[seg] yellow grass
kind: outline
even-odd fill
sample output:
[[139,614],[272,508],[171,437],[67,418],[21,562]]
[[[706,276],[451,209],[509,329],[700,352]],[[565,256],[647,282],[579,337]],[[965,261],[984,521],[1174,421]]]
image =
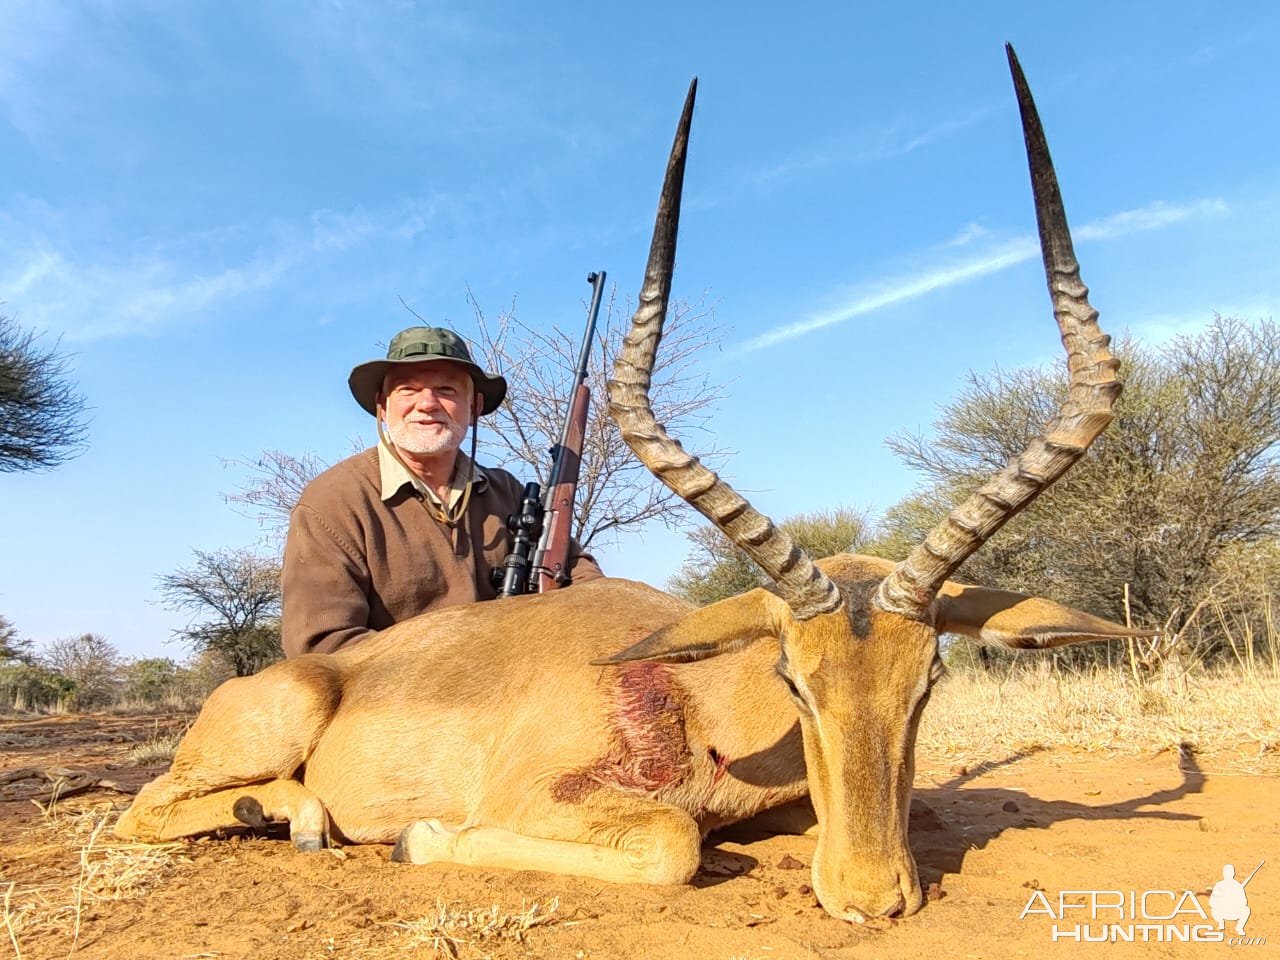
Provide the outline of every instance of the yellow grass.
[[505,940],[523,943],[528,930],[558,922],[554,915],[559,908],[559,899],[553,898],[544,904],[536,901],[522,905],[518,911],[508,912],[496,904],[481,909],[470,909],[438,899],[435,912],[417,920],[398,922],[392,925],[408,934],[405,950],[427,945],[438,953],[458,958],[460,946],[467,945],[477,946]]
[[921,724],[918,745],[924,753],[969,758],[990,757],[998,745],[1024,749],[1062,747],[1092,751],[1147,752],[1185,745],[1196,752],[1260,756],[1280,750],[1280,676],[1273,671],[1229,667],[1162,680],[1137,680],[1117,670],[1063,671],[1043,661],[1029,666],[1000,666],[990,673],[967,669],[949,675],[939,682]]
[[130,748],[124,756],[124,763],[134,766],[143,766],[156,765],[172,761],[177,745],[185,734],[187,727],[182,730],[164,734],[155,731],[149,739]]

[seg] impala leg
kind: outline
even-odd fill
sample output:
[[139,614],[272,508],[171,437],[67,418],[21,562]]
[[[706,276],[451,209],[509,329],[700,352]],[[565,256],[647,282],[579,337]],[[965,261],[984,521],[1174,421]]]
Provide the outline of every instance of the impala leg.
[[116,836],[156,843],[243,824],[260,825],[270,820],[289,820],[295,844],[301,849],[318,849],[327,841],[328,817],[319,799],[292,778],[306,761],[337,706],[341,688],[338,670],[319,656],[280,663],[255,676],[230,680],[214,691],[176,751],[170,771],[143,787],[115,827]]
[[407,826],[393,850],[393,859],[409,863],[446,862],[469,866],[542,871],[593,878],[618,883],[684,884],[690,880],[699,866],[701,837],[694,819],[682,809],[647,799],[616,795],[609,798],[593,798],[568,812],[562,808],[550,822],[556,837],[537,837],[500,827],[477,825],[456,830],[431,819]]
[[289,822],[292,842],[300,850],[308,853],[326,848],[329,838],[329,817],[320,799],[296,780],[279,779],[260,784],[234,787],[152,807],[148,817],[135,817],[131,823],[125,820],[137,809],[139,801],[145,802],[144,791],[116,827],[117,834],[149,842],[162,842],[245,825],[261,828],[272,822]]

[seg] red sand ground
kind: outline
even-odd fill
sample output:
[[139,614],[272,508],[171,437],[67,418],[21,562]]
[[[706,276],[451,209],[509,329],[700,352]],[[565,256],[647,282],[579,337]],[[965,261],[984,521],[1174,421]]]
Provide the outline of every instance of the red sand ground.
[[[349,847],[336,854],[298,855],[284,839],[242,837],[185,844],[145,894],[129,900],[84,902],[74,956],[82,958],[274,958],[434,956],[401,925],[448,908],[517,914],[534,902],[559,901],[549,923],[515,937],[481,938],[464,930],[441,954],[461,957],[630,958],[686,957],[712,960],[871,957],[1158,957],[1267,956],[1280,944],[1280,836],[1275,758],[1245,760],[1228,751],[1210,757],[1086,755],[1047,751],[1021,757],[992,744],[991,761],[966,769],[952,761],[920,756],[911,843],[932,898],[914,918],[855,926],[833,919],[819,908],[808,885],[813,840],[801,837],[753,837],[742,829],[711,836],[695,883],[683,888],[627,887],[549,875],[393,864],[386,846]],[[1018,918],[1036,889],[1055,905],[1062,890],[1192,890],[1208,911],[1208,891],[1229,862],[1244,875],[1264,858],[1268,861],[1247,888],[1253,912],[1246,933],[1268,942],[1249,946],[1192,943],[1082,944],[1051,941],[1052,920],[1042,915]],[[27,800],[0,801],[0,893],[14,884],[9,902],[23,959],[66,958],[73,945],[75,887],[82,868],[79,849]],[[150,718],[64,717],[0,721],[0,772],[28,766],[83,767],[128,787],[161,771],[116,766],[129,745],[152,735],[158,722]],[[63,817],[78,809],[128,801],[118,793],[94,791],[63,801]],[[0,924],[0,958],[15,950],[7,930]],[[67,908],[53,923],[40,921],[60,904]],[[169,717],[158,723],[180,726],[185,718]]]

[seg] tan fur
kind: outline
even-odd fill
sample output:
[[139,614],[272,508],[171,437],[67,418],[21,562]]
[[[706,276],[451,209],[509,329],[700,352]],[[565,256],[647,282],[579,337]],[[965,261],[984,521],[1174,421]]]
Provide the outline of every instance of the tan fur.
[[[405,858],[578,874],[616,882],[686,883],[698,866],[698,838],[708,830],[811,797],[818,823],[813,886],[829,912],[849,919],[914,912],[921,905],[920,886],[906,838],[915,731],[938,648],[934,628],[876,608],[870,599],[891,565],[878,559],[845,555],[818,562],[844,600],[839,611],[798,622],[778,599],[763,589],[698,610],[642,584],[609,578],[542,595],[453,608],[402,623],[342,653],[293,659],[218,688],[181,744],[170,772],[144,787],[117,827],[119,836],[156,842],[264,820],[288,820],[297,845],[315,850],[332,834],[352,842],[402,842]],[[992,617],[998,636],[1016,638],[1020,621],[1039,635],[1047,629],[1046,611],[1059,611],[1071,633],[1086,615],[1029,598],[948,584],[937,606],[949,629],[983,630],[982,623],[958,623],[976,610]],[[775,670],[784,664],[807,704],[799,708]]]

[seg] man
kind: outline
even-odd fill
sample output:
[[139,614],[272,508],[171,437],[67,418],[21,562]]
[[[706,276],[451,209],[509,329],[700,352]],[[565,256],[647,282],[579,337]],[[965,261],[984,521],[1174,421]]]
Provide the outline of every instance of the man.
[[[496,598],[491,571],[500,568],[512,545],[506,517],[518,511],[523,485],[507,471],[476,466],[474,432],[469,456],[459,449],[478,417],[496,411],[507,391],[505,379],[485,372],[472,361],[466,342],[447,328],[411,327],[393,337],[386,358],[355,366],[348,383],[358,404],[377,419],[379,444],[328,469],[306,487],[291,515],[283,565],[283,644],[286,656],[332,652],[425,610]],[[573,543],[569,556],[570,575],[576,581],[603,576],[596,563]]]

